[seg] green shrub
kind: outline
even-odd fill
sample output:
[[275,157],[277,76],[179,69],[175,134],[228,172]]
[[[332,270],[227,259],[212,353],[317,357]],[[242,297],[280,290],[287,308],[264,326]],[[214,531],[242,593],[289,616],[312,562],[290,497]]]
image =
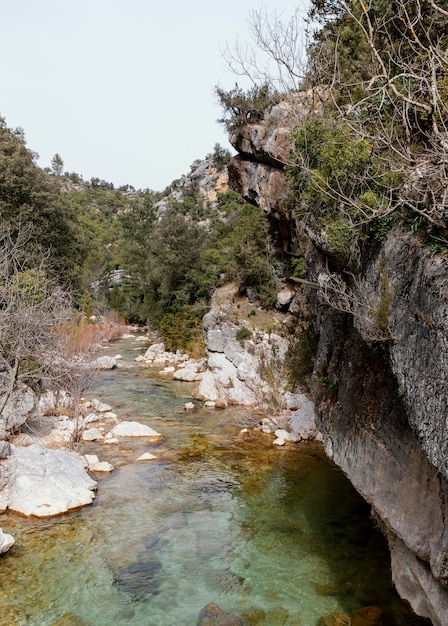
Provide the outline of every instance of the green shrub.
[[207,310],[204,306],[185,305],[176,310],[172,309],[167,311],[162,318],[158,327],[158,331],[165,342],[168,349],[172,351],[181,350],[186,352],[191,356],[195,358],[202,357],[205,353],[202,324],[202,319]]
[[241,342],[245,340],[253,338],[252,337],[252,332],[246,326],[242,326],[237,330],[236,335],[236,339]]

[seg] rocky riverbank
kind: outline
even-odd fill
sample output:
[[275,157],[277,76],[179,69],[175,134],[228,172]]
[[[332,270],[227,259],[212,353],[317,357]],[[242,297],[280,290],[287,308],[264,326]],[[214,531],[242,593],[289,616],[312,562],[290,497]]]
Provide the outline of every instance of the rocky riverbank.
[[[60,392],[56,394],[49,392],[44,394],[36,405],[31,393],[25,392],[22,399],[16,397],[11,405],[7,407],[5,422],[11,429],[0,443],[0,513],[8,511],[29,517],[53,517],[89,505],[94,501],[98,484],[94,477],[100,473],[113,471],[114,467],[106,461],[101,461],[96,454],[78,454],[78,447],[100,442],[106,445],[119,444],[130,437],[139,437],[149,446],[162,438],[161,434],[147,426],[130,420],[120,420],[109,405],[97,399],[83,400],[75,407],[69,394]],[[116,369],[121,357],[100,356],[94,363],[94,369]],[[6,533],[0,533],[0,553],[5,553],[14,545],[14,539]],[[145,450],[135,461],[151,460],[157,458]],[[139,337],[131,336],[138,341]]]
[[[159,375],[181,381],[197,383],[192,389],[193,402],[187,403],[186,410],[192,410],[201,405],[218,409],[233,405],[241,405],[259,409],[259,419],[251,422],[252,427],[275,435],[274,441],[275,445],[308,440],[322,441],[315,422],[314,404],[306,394],[289,390],[285,362],[288,342],[284,335],[288,316],[279,312],[266,312],[245,296],[238,293],[238,286],[231,284],[217,290],[213,296],[210,310],[204,318],[205,358],[195,360],[180,352],[175,354],[167,351],[164,343],[156,341],[136,361],[146,366],[157,368]],[[288,298],[291,302],[296,295],[290,289]]]
[[[92,504],[98,485],[95,474],[114,471],[111,463],[101,460],[98,445],[120,445],[127,437],[139,437],[149,446],[161,440],[162,434],[145,425],[119,417],[111,406],[97,399],[80,402],[74,417],[72,401],[68,394],[45,393],[35,411],[22,413],[21,424],[16,433],[9,436],[9,441],[2,441],[0,467],[0,512],[9,511],[32,517],[51,517]],[[213,308],[204,321],[206,334],[207,357],[195,361],[181,352],[173,353],[166,350],[164,344],[153,337],[153,344],[134,360],[139,366],[156,368],[159,376],[192,383],[193,401],[185,405],[185,410],[194,410],[202,406],[219,409],[234,403],[259,408],[259,420],[252,420],[250,426],[271,434],[275,445],[321,438],[315,424],[313,404],[304,394],[284,393],[281,411],[275,411],[263,399],[267,387],[259,372],[261,359],[275,347],[276,353],[284,356],[286,343],[281,336],[272,332],[259,334],[243,342],[236,339],[240,324],[229,320],[227,301],[220,292],[214,300]],[[121,366],[121,356],[99,356],[97,368],[112,370]],[[133,461],[148,461],[157,458],[147,449],[136,457]],[[87,449],[90,443],[97,445],[94,453],[79,454],[76,450],[80,445]],[[13,545],[6,534],[2,544],[4,552]],[[141,345],[141,336],[131,335],[130,339]],[[228,380],[231,376],[234,380],[232,385]]]

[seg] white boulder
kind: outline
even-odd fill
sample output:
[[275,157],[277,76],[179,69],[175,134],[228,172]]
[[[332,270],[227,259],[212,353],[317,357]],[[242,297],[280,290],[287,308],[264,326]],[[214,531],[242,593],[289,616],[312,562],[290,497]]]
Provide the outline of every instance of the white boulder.
[[173,375],[173,379],[181,381],[188,382],[200,381],[202,378],[202,373],[197,372],[195,367],[187,367],[177,370]]
[[148,452],[144,453],[137,458],[136,461],[143,461],[154,460],[158,458],[154,455]]
[[82,440],[86,442],[93,441],[99,441],[103,439],[103,434],[96,428],[89,428],[82,433]]
[[112,411],[112,407],[108,404],[104,403],[97,399],[93,399],[91,403],[96,412],[104,413]]
[[26,516],[47,517],[61,514],[66,512],[92,503],[95,496],[95,491],[97,484],[86,472],[83,461],[79,455],[72,451],[59,449],[55,450],[50,450],[36,444],[23,448],[13,447],[12,454],[8,460],[10,477],[8,509]]
[[110,432],[113,437],[145,437],[155,441],[162,439],[162,435],[150,427],[135,421],[124,421],[114,427]]
[[15,541],[15,540],[12,535],[5,533],[4,534],[1,527],[0,530],[0,554],[4,554],[5,553],[14,545]]
[[108,462],[104,461],[100,462],[97,455],[91,455],[87,454],[83,456],[90,471],[101,472],[110,472],[114,470],[114,466]]
[[99,357],[91,362],[92,368],[99,370],[109,370],[117,368],[118,364],[115,358],[110,356],[104,356]]
[[300,441],[301,437],[295,434],[290,432],[283,429],[278,429],[275,433],[276,438],[273,443],[276,445],[285,445],[283,444],[288,441],[293,443]]
[[164,343],[163,342],[159,342],[159,343],[152,344],[146,351],[144,355],[144,359],[148,361],[152,361],[156,356],[157,355],[165,352],[166,348]]

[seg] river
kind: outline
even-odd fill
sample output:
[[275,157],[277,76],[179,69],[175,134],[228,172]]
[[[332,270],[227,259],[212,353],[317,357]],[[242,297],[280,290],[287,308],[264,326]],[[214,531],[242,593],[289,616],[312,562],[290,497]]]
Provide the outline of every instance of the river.
[[[0,560],[0,622],[2,626],[40,625],[141,626],[196,626],[200,610],[211,602],[255,625],[274,626],[315,626],[321,616],[336,612],[346,612],[373,604],[384,609],[388,625],[408,624],[401,615],[402,607],[391,587],[389,560],[384,540],[369,518],[369,510],[342,474],[324,455],[320,444],[294,444],[281,449],[272,446],[272,437],[259,433],[242,436],[238,433],[248,416],[245,408],[183,410],[184,404],[191,399],[191,384],[162,380],[156,372],[133,361],[145,349],[142,343],[129,338],[115,342],[108,352],[121,354],[120,369],[102,373],[90,395],[111,404],[119,418],[142,421],[163,434],[162,442],[150,446],[145,440],[125,440],[118,445],[84,444],[80,452],[92,452],[116,466],[112,474],[98,475],[98,494],[92,506],[57,518],[40,520],[5,514],[0,517],[0,525],[16,537],[16,546]],[[136,463],[135,459],[146,450],[157,456],[157,460]]]

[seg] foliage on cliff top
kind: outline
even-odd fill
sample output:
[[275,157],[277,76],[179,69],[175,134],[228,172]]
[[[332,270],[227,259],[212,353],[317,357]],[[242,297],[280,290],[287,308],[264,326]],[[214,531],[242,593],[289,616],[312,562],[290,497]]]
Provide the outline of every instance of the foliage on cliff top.
[[[394,4],[389,0],[312,0],[308,18],[307,68],[301,67],[303,57],[295,52],[300,45],[300,34],[293,22],[281,23],[275,13],[271,18],[263,11],[252,12],[249,24],[257,52],[269,57],[271,71],[260,76],[253,52],[245,55],[238,48],[231,57],[236,66],[236,73],[248,75],[257,87],[272,90],[284,73],[296,78],[293,89],[311,90],[327,86],[329,95],[322,111],[303,117],[293,135],[294,149],[288,164],[292,201],[298,211],[325,241],[327,248],[339,256],[353,259],[359,252],[360,242],[379,239],[399,219],[416,220],[440,241],[445,241],[448,228],[448,171],[446,166],[448,151],[448,0]],[[278,43],[287,41],[284,51]],[[254,88],[245,94],[249,99]]]
[[255,124],[261,121],[266,110],[280,100],[280,94],[272,89],[270,84],[256,85],[246,91],[237,84],[231,90],[226,91],[218,86],[215,89],[220,104],[224,112],[224,117],[218,120],[229,131],[247,124]]
[[[310,186],[320,201],[315,209],[308,207],[324,228],[328,210],[321,211],[322,205],[339,206],[340,219],[353,229],[361,225],[360,234],[385,231],[379,222],[391,224],[408,213],[423,217],[433,232],[448,229],[448,172],[446,168],[448,149],[448,101],[446,87],[448,72],[447,44],[448,40],[448,5],[447,1],[422,3],[415,0],[395,6],[388,0],[353,1],[339,0],[312,0],[311,17],[320,21],[323,27],[315,32],[309,51],[309,67],[306,82],[312,86],[324,82],[330,85],[331,99],[326,109],[327,121],[309,120],[294,134],[295,144],[294,155],[296,166],[289,172],[296,189],[305,178],[305,197],[297,193],[298,204],[306,204]],[[321,149],[317,177],[308,148],[300,139],[306,131],[312,151],[315,146],[310,130],[329,121],[335,135],[322,138],[325,144]],[[334,154],[335,136],[340,146],[340,154]],[[340,167],[344,162],[347,167],[341,172]],[[347,159],[348,150],[354,153]]]

